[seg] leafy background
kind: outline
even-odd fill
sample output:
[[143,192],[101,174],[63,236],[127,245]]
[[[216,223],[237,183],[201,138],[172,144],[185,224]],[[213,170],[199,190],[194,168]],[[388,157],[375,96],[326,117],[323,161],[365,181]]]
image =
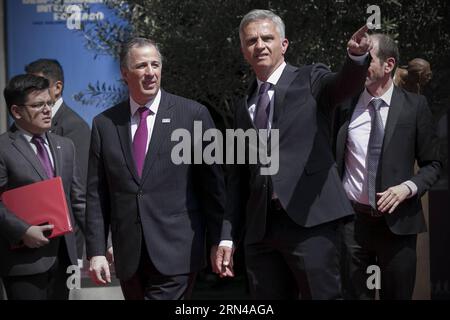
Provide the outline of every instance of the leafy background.
[[[370,14],[366,12],[369,5],[377,4],[381,8],[382,31],[389,33],[398,41],[401,55],[400,65],[406,65],[409,60],[420,57],[430,61],[433,71],[433,78],[426,91],[433,112],[438,119],[449,105],[450,61],[450,6],[447,0],[413,0],[409,1],[391,0],[375,2],[339,0],[334,1],[318,0],[301,1],[225,0],[210,1],[206,0],[104,0],[105,4],[114,10],[125,23],[115,24],[104,21],[83,28],[87,47],[100,54],[117,56],[120,43],[133,36],[142,36],[154,39],[159,45],[164,56],[162,86],[168,91],[197,100],[208,107],[220,128],[229,127],[233,109],[233,101],[244,93],[251,78],[251,71],[241,56],[238,29],[240,21],[245,13],[254,8],[271,9],[282,17],[286,25],[286,36],[291,41],[285,60],[295,65],[323,62],[336,71],[344,61],[346,43],[352,33],[365,23]],[[126,95],[126,90],[120,85],[105,86],[96,82],[76,97],[88,104],[92,98],[104,95],[101,101],[111,101],[111,105]]]

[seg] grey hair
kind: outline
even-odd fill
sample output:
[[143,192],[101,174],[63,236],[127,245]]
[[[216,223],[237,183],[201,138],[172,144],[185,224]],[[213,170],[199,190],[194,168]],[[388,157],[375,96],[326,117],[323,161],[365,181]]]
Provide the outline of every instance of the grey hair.
[[155,41],[145,38],[141,37],[137,37],[129,40],[123,44],[121,48],[119,57],[120,59],[120,67],[123,68],[128,69],[128,64],[129,52],[134,48],[147,47],[145,46],[153,47],[155,48],[158,54],[161,64],[163,59],[160,51],[158,46]]
[[241,21],[239,28],[239,34],[242,38],[243,29],[250,23],[254,21],[261,20],[269,20],[273,22],[282,40],[285,39],[285,25],[282,19],[277,15],[271,11],[267,10],[258,9],[254,9],[246,14]]

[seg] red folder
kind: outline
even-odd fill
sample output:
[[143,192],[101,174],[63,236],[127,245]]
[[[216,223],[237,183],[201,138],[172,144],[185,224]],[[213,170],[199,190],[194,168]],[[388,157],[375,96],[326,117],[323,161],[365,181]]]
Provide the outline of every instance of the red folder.
[[54,228],[51,234],[48,238],[56,237],[72,231],[72,227],[68,208],[62,183],[61,177],[56,177],[6,191],[1,195],[2,201],[6,208],[24,221],[32,225],[53,224]]

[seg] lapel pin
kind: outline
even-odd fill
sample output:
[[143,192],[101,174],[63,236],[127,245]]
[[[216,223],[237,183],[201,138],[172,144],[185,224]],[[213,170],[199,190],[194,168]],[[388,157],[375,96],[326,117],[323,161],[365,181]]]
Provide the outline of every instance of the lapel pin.
[[164,118],[163,120],[162,118],[162,123],[170,123],[171,121],[171,119],[169,118]]

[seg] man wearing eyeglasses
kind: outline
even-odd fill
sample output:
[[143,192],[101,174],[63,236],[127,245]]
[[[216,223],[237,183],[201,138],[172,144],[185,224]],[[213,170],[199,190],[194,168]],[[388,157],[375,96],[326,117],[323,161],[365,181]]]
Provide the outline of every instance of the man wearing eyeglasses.
[[[63,94],[65,83],[64,71],[59,61],[52,59],[38,59],[25,66],[25,72],[46,78],[50,82],[49,93],[55,104],[52,110],[52,125],[51,132],[71,139],[74,144],[76,151],[76,155],[77,165],[80,171],[82,182],[85,187],[86,183],[90,136],[90,130],[89,126],[84,119],[68,106],[63,98]],[[82,260],[84,249],[84,237],[78,225],[85,223],[76,221],[75,229],[75,233],[77,241],[78,258]]]
[[[33,75],[19,75],[11,79],[4,91],[5,100],[10,114],[14,120],[14,124],[8,131],[0,136],[0,194],[7,190],[30,184],[58,176],[62,179],[72,223],[76,215],[78,221],[84,221],[85,197],[75,159],[75,149],[71,140],[50,133],[52,107],[54,103],[49,93],[49,82],[44,78]],[[32,226],[20,219],[5,207],[0,200],[0,275],[3,279],[8,300],[37,300],[58,299],[67,300],[69,293],[66,282],[68,276],[66,272],[68,265],[77,265],[77,254],[75,238],[73,233],[50,239],[46,238],[46,233],[53,229],[53,225]]]

